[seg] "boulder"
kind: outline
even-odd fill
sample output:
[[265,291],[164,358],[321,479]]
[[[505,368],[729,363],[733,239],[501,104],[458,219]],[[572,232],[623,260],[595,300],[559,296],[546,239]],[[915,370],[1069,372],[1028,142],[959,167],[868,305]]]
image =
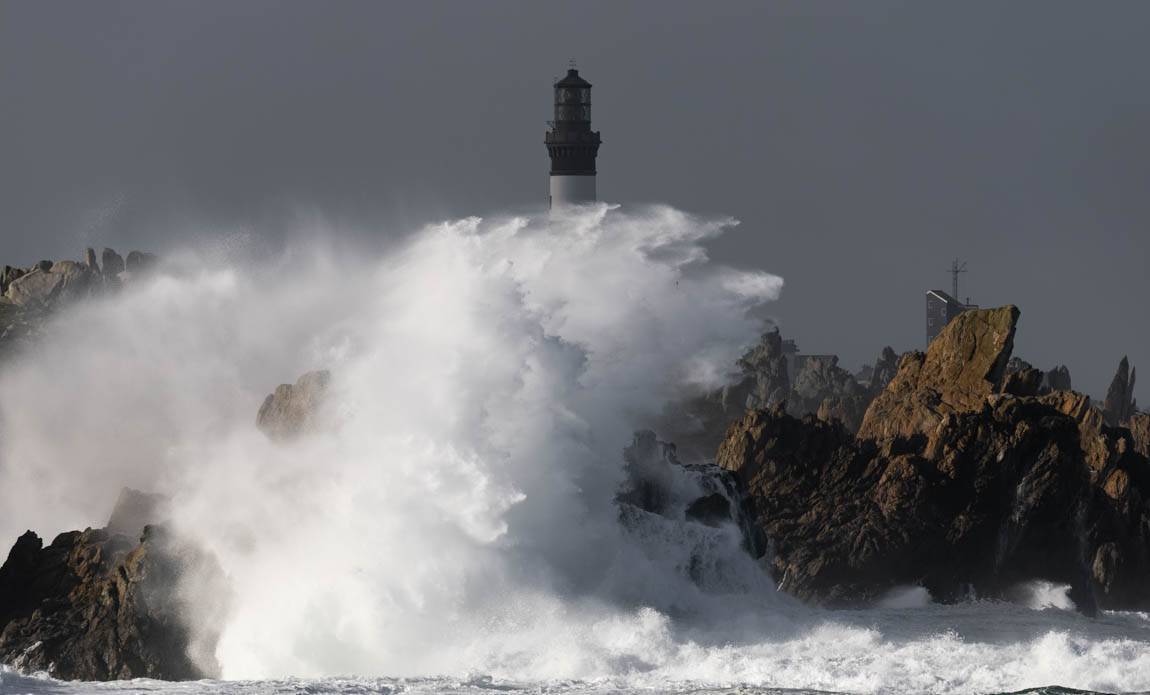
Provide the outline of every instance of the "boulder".
[[27,306],[45,306],[53,303],[60,294],[65,280],[64,275],[43,270],[38,266],[30,272],[14,280],[7,288],[5,296],[12,304],[22,307]]
[[5,293],[5,297],[13,304],[17,306],[43,307],[88,296],[93,288],[95,276],[89,268],[75,261],[59,261],[48,265],[46,270],[43,262],[31,271],[12,280]]
[[[45,672],[56,678],[70,680],[101,680],[143,678],[170,680],[198,679],[216,675],[216,666],[203,660],[212,653],[218,634],[211,627],[208,634],[192,630],[185,620],[188,612],[177,589],[180,578],[194,574],[220,581],[223,576],[213,559],[192,546],[172,538],[162,527],[149,526],[140,540],[98,528],[60,534],[47,548],[30,530],[18,539],[0,570],[0,662],[24,672]],[[194,650],[202,659],[197,663],[188,655]]]
[[282,384],[271,394],[266,397],[257,415],[257,425],[270,439],[284,441],[289,440],[315,429],[318,424],[320,409],[330,381],[330,372],[325,369],[306,373],[300,377],[294,385]]
[[1019,312],[1013,305],[999,308],[965,311],[950,322],[931,343],[926,353],[912,352],[903,355],[895,377],[867,408],[858,432],[859,437],[879,440],[928,434],[939,425],[945,415],[979,408],[987,396],[1000,390],[1011,351]]

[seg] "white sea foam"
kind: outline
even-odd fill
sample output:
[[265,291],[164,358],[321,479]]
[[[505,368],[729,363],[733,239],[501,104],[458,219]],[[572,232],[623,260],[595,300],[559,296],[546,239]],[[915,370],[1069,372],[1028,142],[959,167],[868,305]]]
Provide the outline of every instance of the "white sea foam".
[[[448,692],[511,688],[586,691],[745,686],[884,692],[952,692],[1010,690],[1048,684],[1119,690],[1150,688],[1149,624],[1139,615],[1108,615],[1094,622],[1065,611],[1034,611],[1006,604],[939,607],[917,596],[874,611],[828,612],[807,608],[773,590],[770,578],[741,550],[738,530],[683,522],[682,509],[701,484],[694,471],[678,470],[667,516],[635,512],[622,524],[614,498],[624,477],[621,450],[670,400],[718,382],[761,328],[747,313],[778,295],[780,278],[713,266],[702,247],[731,221],[700,220],[663,206],[630,213],[600,205],[564,217],[456,221],[425,228],[384,258],[347,257],[315,247],[245,265],[183,263],[117,296],[76,307],[47,326],[41,346],[0,373],[3,460],[0,472],[0,534],[9,539],[29,525],[42,533],[102,523],[123,484],[170,494],[174,525],[211,548],[229,577],[230,589],[215,606],[201,590],[198,616],[224,629],[216,653],[226,678],[263,680],[181,686],[181,692],[273,692],[290,689],[385,693],[396,688]],[[319,366],[334,373],[327,429],[287,446],[272,444],[254,428],[254,412],[273,386]],[[0,690],[88,690],[5,673]],[[400,683],[390,677],[447,676]],[[287,675],[324,680],[276,682]]]

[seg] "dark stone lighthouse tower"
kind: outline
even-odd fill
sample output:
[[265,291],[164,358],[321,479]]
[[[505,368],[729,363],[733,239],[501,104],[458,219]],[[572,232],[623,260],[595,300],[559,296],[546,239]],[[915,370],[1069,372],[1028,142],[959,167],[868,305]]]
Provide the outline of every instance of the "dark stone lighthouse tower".
[[591,84],[580,77],[577,70],[572,67],[564,78],[554,83],[554,119],[544,138],[551,161],[550,178],[550,203],[552,208],[569,205],[596,201],[596,157],[601,142],[599,133],[591,130]]

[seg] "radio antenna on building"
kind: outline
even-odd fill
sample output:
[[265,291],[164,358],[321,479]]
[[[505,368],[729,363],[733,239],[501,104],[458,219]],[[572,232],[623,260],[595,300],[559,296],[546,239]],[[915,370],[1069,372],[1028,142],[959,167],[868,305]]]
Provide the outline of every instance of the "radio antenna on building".
[[959,292],[959,274],[967,272],[967,266],[965,262],[961,262],[955,258],[948,272],[952,274],[952,287],[953,291],[952,295],[958,302]]

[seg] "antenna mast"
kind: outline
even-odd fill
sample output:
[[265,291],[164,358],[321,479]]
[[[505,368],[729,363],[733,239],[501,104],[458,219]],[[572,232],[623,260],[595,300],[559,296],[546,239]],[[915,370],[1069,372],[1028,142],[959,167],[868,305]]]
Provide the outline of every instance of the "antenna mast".
[[952,295],[956,301],[959,301],[959,274],[967,272],[967,266],[965,262],[961,262],[956,258],[948,270],[948,272],[952,274]]

